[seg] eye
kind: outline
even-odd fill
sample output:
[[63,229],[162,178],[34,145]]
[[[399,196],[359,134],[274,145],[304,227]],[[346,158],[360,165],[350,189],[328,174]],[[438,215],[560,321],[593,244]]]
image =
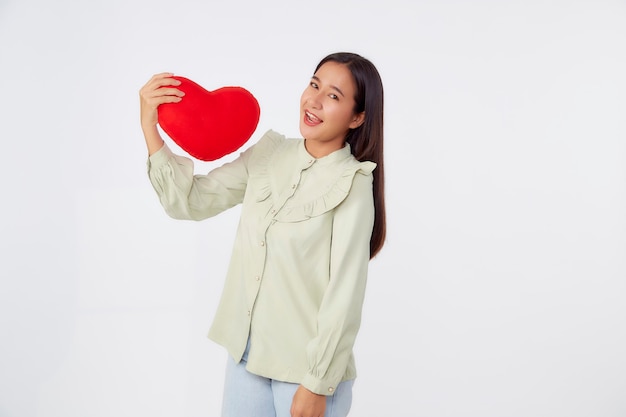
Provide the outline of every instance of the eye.
[[338,100],[340,98],[335,94],[330,94],[329,97],[334,100]]
[[312,80],[310,83],[310,86],[315,89],[318,89],[318,87],[317,83],[313,82]]

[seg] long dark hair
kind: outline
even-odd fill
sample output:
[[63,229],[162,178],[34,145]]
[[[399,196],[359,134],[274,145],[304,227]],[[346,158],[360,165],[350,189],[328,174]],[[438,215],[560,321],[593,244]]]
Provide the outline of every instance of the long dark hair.
[[383,127],[384,111],[384,96],[381,78],[375,66],[367,59],[357,54],[348,52],[337,52],[329,55],[322,59],[316,68],[315,73],[325,63],[330,61],[343,64],[350,70],[356,85],[355,102],[355,113],[365,112],[365,120],[358,128],[350,130],[345,140],[350,144],[352,153],[357,160],[375,162],[377,166],[373,173],[373,188],[375,211],[375,217],[373,230],[370,242],[370,259],[376,256],[383,246],[386,238],[386,217],[384,191]]

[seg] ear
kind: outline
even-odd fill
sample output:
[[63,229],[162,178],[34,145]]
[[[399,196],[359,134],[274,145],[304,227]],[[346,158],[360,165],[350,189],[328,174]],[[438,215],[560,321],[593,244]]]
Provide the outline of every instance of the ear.
[[362,125],[365,119],[365,112],[361,112],[356,114],[353,119],[349,126],[350,129],[355,129]]

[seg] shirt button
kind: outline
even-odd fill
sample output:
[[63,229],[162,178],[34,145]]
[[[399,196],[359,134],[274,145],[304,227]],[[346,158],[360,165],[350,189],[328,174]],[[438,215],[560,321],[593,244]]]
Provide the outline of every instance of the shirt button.
[[264,246],[265,244],[264,240],[263,242],[262,240],[260,243],[260,246]]
[[273,214],[277,213],[276,212],[276,210],[274,209],[270,212]]
[[334,390],[334,388],[333,387],[329,387],[328,390],[328,392],[332,393]]
[[296,184],[292,184],[292,189],[295,189],[296,188]]
[[313,162],[312,158],[311,161],[310,159],[308,163],[310,164],[314,163]]
[[257,275],[255,278],[256,281],[259,281],[260,280],[260,276]]
[[251,312],[249,309],[247,312],[248,317],[249,315],[250,317]]

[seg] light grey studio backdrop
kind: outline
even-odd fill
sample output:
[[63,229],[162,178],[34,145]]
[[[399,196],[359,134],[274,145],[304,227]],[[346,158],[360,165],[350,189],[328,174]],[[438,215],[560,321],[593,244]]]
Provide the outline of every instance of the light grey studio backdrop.
[[[359,371],[352,415],[362,417],[624,417],[626,411],[626,2],[605,0],[413,1],[164,1],[160,0],[56,1],[0,0],[0,136],[2,140],[0,242],[0,417],[219,416],[225,352],[205,337],[219,296],[238,216],[238,209],[199,223],[170,220],[163,212],[145,174],[146,153],[138,121],[138,90],[154,72],[173,71],[212,89],[228,85],[241,85],[254,93],[263,109],[259,126],[247,147],[269,128],[297,137],[299,97],[319,59],[331,51],[348,50],[363,54],[378,66],[386,89],[386,137],[388,241],[381,255],[372,262],[362,328],[356,350]],[[198,163],[197,172],[205,172],[216,163]]]

